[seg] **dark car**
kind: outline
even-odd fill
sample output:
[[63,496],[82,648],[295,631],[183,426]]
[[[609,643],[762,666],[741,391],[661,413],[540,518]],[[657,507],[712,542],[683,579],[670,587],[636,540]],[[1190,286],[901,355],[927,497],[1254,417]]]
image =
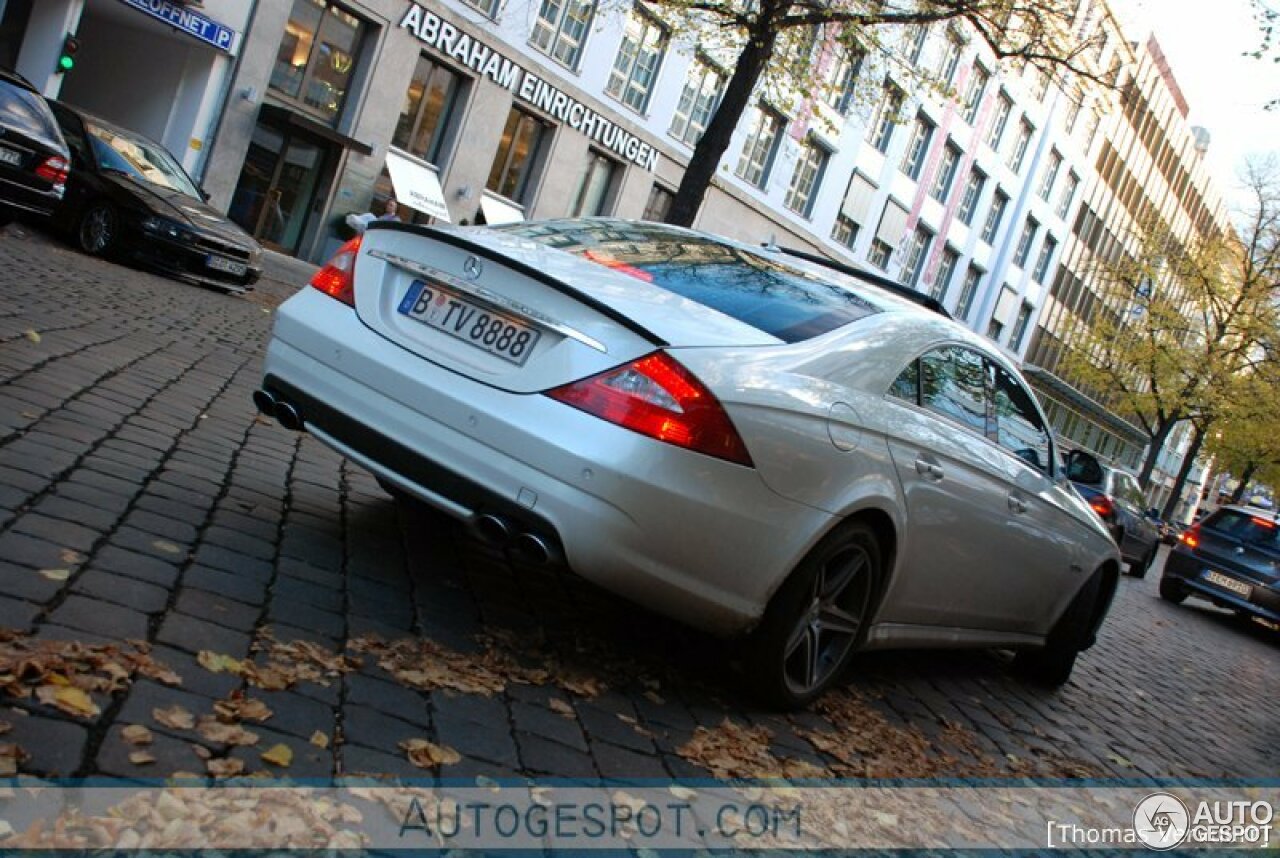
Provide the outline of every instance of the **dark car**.
[[55,223],[69,232],[82,251],[94,255],[123,257],[179,278],[240,292],[257,282],[261,272],[261,248],[250,235],[204,201],[202,192],[168,151],[154,141],[56,101],[50,104],[70,148],[72,165],[65,198],[55,214]]
[[1280,621],[1280,529],[1274,512],[1246,506],[1222,506],[1186,530],[1180,537],[1166,561],[1160,584],[1160,595],[1177,604],[1192,594],[1206,599],[1217,605],[1257,619],[1274,628]]
[[0,227],[19,214],[50,215],[63,197],[69,166],[68,147],[44,98],[29,82],[15,73],[0,68]]
[[1152,564],[1159,549],[1160,536],[1157,524],[1145,511],[1145,499],[1135,477],[1126,471],[1100,464],[1090,456],[1070,453],[1067,458],[1067,474],[1078,492],[1108,526],[1128,567],[1128,574],[1140,578],[1144,577]]

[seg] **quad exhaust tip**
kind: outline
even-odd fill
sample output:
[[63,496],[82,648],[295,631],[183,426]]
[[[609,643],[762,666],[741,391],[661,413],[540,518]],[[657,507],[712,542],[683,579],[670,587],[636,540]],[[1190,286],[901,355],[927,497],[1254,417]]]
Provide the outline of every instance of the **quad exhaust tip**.
[[252,399],[259,412],[265,416],[275,418],[284,427],[292,431],[302,431],[304,427],[302,416],[294,406],[265,389],[258,389],[252,393]]
[[253,392],[252,397],[254,403],[260,413],[268,417],[276,416],[277,402],[274,396],[269,392],[264,389],[260,389]]
[[551,564],[558,559],[558,555],[549,542],[543,537],[533,533],[517,530],[513,523],[500,516],[489,513],[478,515],[472,522],[472,530],[481,541],[491,546],[505,550],[514,559],[532,565],[542,566]]
[[482,514],[475,519],[473,527],[480,539],[486,543],[498,547],[504,547],[512,537],[512,531],[509,525],[504,519],[492,514]]

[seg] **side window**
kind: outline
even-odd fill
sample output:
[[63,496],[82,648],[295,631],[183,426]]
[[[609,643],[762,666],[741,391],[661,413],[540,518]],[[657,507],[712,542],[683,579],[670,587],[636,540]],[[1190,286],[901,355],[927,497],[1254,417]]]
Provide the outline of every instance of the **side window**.
[[1140,509],[1143,508],[1145,499],[1141,490],[1136,481],[1128,473],[1116,472],[1116,479],[1117,495]]
[[987,435],[988,413],[988,365],[981,355],[968,349],[957,347],[945,347],[925,355],[919,361],[920,404],[930,410],[945,416],[983,435]]
[[1030,394],[1014,377],[1002,369],[997,368],[995,374],[994,411],[997,443],[1031,466],[1044,473],[1049,473],[1050,453],[1051,447],[1048,433],[1041,420]]
[[888,391],[889,395],[902,399],[912,404],[919,404],[919,360],[913,360],[903,371],[890,387]]

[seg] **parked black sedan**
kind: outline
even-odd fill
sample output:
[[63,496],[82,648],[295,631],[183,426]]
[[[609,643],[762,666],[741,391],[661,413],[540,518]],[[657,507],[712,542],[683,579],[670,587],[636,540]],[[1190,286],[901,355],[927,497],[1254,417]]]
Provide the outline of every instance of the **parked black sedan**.
[[0,69],[0,227],[19,214],[50,215],[63,197],[69,162],[68,148],[46,101],[25,79],[15,73]]
[[1280,525],[1274,512],[1246,506],[1222,506],[1184,532],[1166,560],[1160,585],[1160,596],[1178,604],[1190,595],[1196,596],[1255,619],[1272,628],[1280,627]]
[[50,104],[70,148],[72,165],[64,201],[55,214],[55,223],[69,232],[83,252],[105,256],[118,255],[179,278],[234,291],[249,289],[261,276],[261,248],[251,236],[205,202],[201,191],[168,151],[154,141],[56,101]]

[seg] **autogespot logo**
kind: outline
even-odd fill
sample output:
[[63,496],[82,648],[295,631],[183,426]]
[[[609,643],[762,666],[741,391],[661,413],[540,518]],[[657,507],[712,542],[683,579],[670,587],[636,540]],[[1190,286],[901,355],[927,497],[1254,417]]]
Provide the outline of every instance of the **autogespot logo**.
[[1190,814],[1185,804],[1178,798],[1168,793],[1158,792],[1145,797],[1135,808],[1133,822],[1134,831],[1141,842],[1149,848],[1162,851],[1174,848],[1184,841],[1190,828]]

